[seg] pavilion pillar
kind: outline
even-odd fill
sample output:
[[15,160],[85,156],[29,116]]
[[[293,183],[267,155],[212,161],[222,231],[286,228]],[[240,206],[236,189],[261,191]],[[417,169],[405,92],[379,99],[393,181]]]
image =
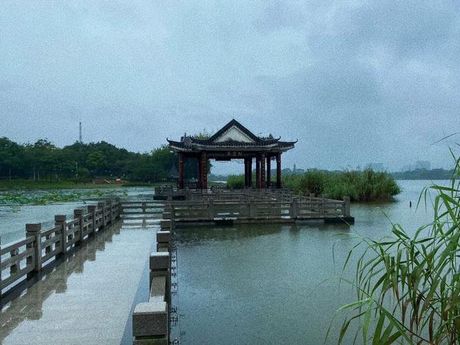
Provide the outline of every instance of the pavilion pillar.
[[201,189],[206,189],[208,188],[207,183],[207,167],[208,165],[207,156],[206,152],[202,152],[201,155],[201,186],[200,184]]
[[276,157],[277,171],[277,180],[276,182],[277,188],[281,188],[282,187],[281,176],[281,153],[277,153]]
[[266,187],[269,188],[271,187],[271,157],[269,154],[267,157],[267,166],[266,183]]
[[252,186],[252,159],[253,161],[252,157],[248,159],[248,187],[251,188]]
[[261,155],[260,164],[260,187],[261,189],[266,187],[265,176],[266,178],[266,158],[264,154]]
[[179,153],[179,178],[178,185],[179,189],[184,189],[184,162],[185,158],[183,153]]
[[258,154],[256,157],[256,188],[260,189],[261,187],[261,167],[261,162],[260,157]]
[[197,165],[198,169],[197,180],[198,180],[197,189],[201,189],[203,184],[202,177],[202,170],[201,155],[197,157]]
[[244,172],[245,180],[245,188],[248,188],[249,186],[249,158],[245,158],[244,161],[245,168]]

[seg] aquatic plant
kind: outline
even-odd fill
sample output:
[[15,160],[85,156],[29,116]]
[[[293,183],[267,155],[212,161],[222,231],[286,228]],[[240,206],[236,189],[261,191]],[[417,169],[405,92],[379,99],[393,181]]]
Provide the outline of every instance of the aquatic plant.
[[[22,191],[12,192],[6,192],[0,193],[0,205],[18,206],[25,205],[44,205],[54,203],[78,201],[93,198],[102,198],[114,194],[114,191],[108,190],[97,190],[75,191],[50,191],[31,193]],[[122,194],[126,195],[126,191],[122,193],[115,193],[118,194]]]
[[377,241],[364,238],[351,250],[345,262],[344,269],[349,268],[351,256],[358,256],[354,279],[350,280],[344,279],[356,288],[357,300],[340,308],[341,312],[347,313],[340,330],[339,343],[344,342],[344,336],[350,332],[350,323],[357,323],[357,336],[361,334],[363,343],[380,344],[460,344],[460,273],[459,268],[460,244],[460,160],[455,158],[455,169],[449,185],[445,186],[434,184],[424,190],[419,201],[427,203],[431,191],[434,216],[432,223],[417,229],[414,235],[410,235],[399,225],[393,224],[391,238]]

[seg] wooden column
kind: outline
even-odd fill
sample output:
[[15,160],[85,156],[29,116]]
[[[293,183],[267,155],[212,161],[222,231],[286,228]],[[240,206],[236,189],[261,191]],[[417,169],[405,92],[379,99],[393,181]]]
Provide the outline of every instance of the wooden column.
[[248,159],[248,187],[252,188],[252,157]]
[[260,169],[261,166],[260,161],[260,157],[258,154],[256,157],[256,188],[261,188],[261,183],[260,185],[261,180],[261,176]]
[[271,157],[269,154],[267,157],[267,166],[266,183],[266,187],[269,188],[271,187]]
[[277,169],[277,188],[281,188],[282,187],[281,176],[281,153],[277,153],[276,157]]
[[250,159],[246,158],[244,160],[244,170],[245,184],[245,188],[248,188],[249,186],[249,160]]
[[264,154],[261,155],[260,164],[260,187],[258,188],[265,188],[266,184],[265,178],[266,176],[266,158]]
[[179,153],[179,176],[178,187],[179,189],[183,189],[184,187],[184,155],[183,153]]
[[198,168],[197,179],[198,180],[197,189],[201,189],[203,185],[202,176],[203,175],[202,170],[201,155],[197,157],[197,164]]
[[205,189],[209,188],[207,186],[207,156],[206,152],[202,152],[201,155],[201,189]]

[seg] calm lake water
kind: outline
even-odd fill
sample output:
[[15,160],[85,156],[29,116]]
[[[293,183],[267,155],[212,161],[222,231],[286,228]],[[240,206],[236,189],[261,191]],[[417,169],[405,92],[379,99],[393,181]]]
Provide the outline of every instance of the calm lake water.
[[[81,201],[59,203],[46,205],[28,205],[24,206],[4,205],[0,205],[0,229],[1,243],[6,244],[20,239],[25,236],[25,224],[30,223],[42,223],[42,228],[51,228],[54,223],[54,216],[57,214],[65,214],[69,217],[73,217],[73,209],[98,202],[93,200],[79,200]],[[130,187],[128,188],[121,188],[113,189],[113,194],[127,197],[142,195],[153,195],[153,188],[137,187]],[[92,189],[85,189],[81,190],[75,189],[73,190],[63,190],[60,192],[81,192],[86,193],[92,191]],[[45,191],[32,191],[28,194],[37,194]],[[109,193],[110,189],[105,188],[101,191]],[[102,189],[93,189],[97,191]]]
[[[391,222],[402,224],[411,234],[420,226],[431,221],[432,213],[423,206],[415,210],[420,191],[431,181],[398,181],[403,190],[395,203],[379,204],[352,204],[352,214],[357,222],[349,228],[336,225],[299,225],[295,226],[275,225],[188,228],[176,231],[178,263],[178,292],[174,297],[173,303],[177,305],[180,317],[177,326],[172,329],[182,344],[323,344],[327,330],[336,311],[340,306],[354,300],[354,292],[345,284],[339,285],[338,279],[344,261],[349,251],[356,242],[356,235],[378,238],[391,234]],[[343,320],[340,316],[334,324],[328,344],[336,344],[338,328]],[[353,343],[350,338],[344,343]],[[414,206],[409,207],[410,200]]]
[[[403,190],[396,203],[378,204],[352,204],[352,214],[357,222],[350,228],[338,225],[302,225],[292,226],[267,224],[255,226],[189,228],[177,231],[178,279],[178,292],[173,297],[173,304],[179,308],[179,322],[173,329],[173,336],[180,337],[180,344],[323,344],[327,330],[336,311],[341,305],[354,300],[354,294],[346,284],[339,286],[338,279],[342,265],[350,249],[356,242],[356,235],[379,238],[390,234],[391,222],[400,223],[411,233],[419,226],[430,221],[433,215],[423,207],[415,209],[420,191],[430,181],[398,181]],[[42,206],[0,207],[0,233],[3,244],[22,238],[24,234],[24,224],[30,222],[44,222],[51,226],[55,214],[71,214],[74,208],[84,205],[85,201]],[[121,242],[146,241],[141,232],[122,231]],[[152,195],[152,188],[123,188],[129,196]],[[124,322],[129,319],[129,300],[134,296],[125,291],[126,315],[117,316]],[[341,317],[334,324],[328,344],[335,344]],[[76,279],[91,280],[91,276],[72,273],[68,279],[68,286]],[[140,249],[134,257],[147,262],[148,256]],[[103,265],[105,260],[100,257],[87,267]],[[135,279],[131,283],[146,290],[148,285]],[[140,264],[136,264],[136,268],[143,269]],[[414,207],[408,208],[411,200]],[[344,344],[353,342],[349,338]],[[110,255],[117,255],[113,250]]]

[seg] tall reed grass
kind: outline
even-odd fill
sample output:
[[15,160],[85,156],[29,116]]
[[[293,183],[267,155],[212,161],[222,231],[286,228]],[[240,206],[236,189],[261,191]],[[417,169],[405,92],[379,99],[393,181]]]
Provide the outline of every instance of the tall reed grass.
[[[295,175],[287,175],[283,176],[283,185],[291,189],[298,194],[308,195],[313,193],[318,196],[322,196],[335,199],[341,199],[345,196],[349,196],[352,201],[359,201],[363,202],[376,201],[389,201],[401,191],[396,182],[390,174],[383,172],[376,172],[372,170],[358,171],[331,172],[327,171],[310,170],[303,174]],[[228,177],[227,186],[234,189],[244,188],[244,175],[234,175]]]
[[459,268],[460,244],[460,160],[455,158],[455,169],[449,185],[445,186],[434,184],[423,191],[418,204],[431,202],[427,196],[431,194],[434,217],[432,223],[420,228],[411,236],[398,224],[393,225],[391,238],[378,241],[364,239],[349,253],[344,269],[350,266],[350,258],[354,256],[358,258],[353,280],[346,280],[353,285],[356,290],[357,300],[342,307],[340,311],[346,313],[339,335],[339,343],[344,342],[344,336],[350,332],[350,323],[357,323],[357,333],[365,344],[419,344],[423,345],[460,344],[460,272]]

